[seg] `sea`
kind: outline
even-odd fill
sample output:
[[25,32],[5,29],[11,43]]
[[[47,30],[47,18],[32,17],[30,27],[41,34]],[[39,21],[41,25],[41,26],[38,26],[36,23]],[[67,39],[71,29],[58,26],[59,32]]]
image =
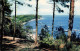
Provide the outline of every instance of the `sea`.
[[[41,30],[44,26],[45,25],[47,25],[49,30],[50,35],[51,34],[52,28],[52,24],[53,16],[51,15],[40,15],[43,16],[39,19],[38,20],[38,34],[40,34]],[[68,31],[68,25],[69,19],[69,15],[55,15],[54,22],[54,32],[56,28],[57,27],[62,26],[66,32],[67,31]],[[74,18],[73,28],[72,32],[76,31],[77,35],[80,34],[80,15],[75,15]],[[34,34],[36,31],[35,32],[36,28],[36,23],[34,22],[36,22],[34,18],[33,20],[30,20],[27,24],[26,22],[25,26],[28,25],[32,26],[32,30]],[[68,33],[66,33],[66,34],[67,34]]]

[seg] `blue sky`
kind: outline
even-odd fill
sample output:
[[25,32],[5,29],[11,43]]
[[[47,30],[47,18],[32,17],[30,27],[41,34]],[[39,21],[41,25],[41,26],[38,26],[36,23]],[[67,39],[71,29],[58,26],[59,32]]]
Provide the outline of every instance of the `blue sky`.
[[[23,6],[17,5],[17,15],[28,14],[35,14],[36,7],[35,9],[36,5],[36,0],[29,1],[27,0],[21,0],[21,3],[22,2],[29,3],[33,6],[32,7],[24,6],[26,5]],[[39,15],[52,15],[52,11],[53,7],[52,4],[49,4],[49,0],[39,0]],[[75,10],[74,14],[76,15],[80,15],[80,0],[77,0],[75,3]],[[62,7],[58,4],[56,4],[60,6],[60,9],[61,7],[64,11],[64,13],[58,13],[56,10],[55,14],[58,15],[68,15],[69,13],[69,9],[67,8]],[[13,10],[12,14],[13,16],[15,12],[14,11],[14,2],[13,5],[11,7],[12,11]],[[69,6],[69,3],[68,4]],[[19,1],[20,1],[20,0],[19,0]]]

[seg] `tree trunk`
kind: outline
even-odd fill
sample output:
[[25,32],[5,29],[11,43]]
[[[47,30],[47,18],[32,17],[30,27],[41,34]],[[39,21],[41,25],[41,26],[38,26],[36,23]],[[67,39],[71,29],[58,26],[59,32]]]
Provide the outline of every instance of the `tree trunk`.
[[[0,3],[0,41],[1,39],[1,29],[2,19],[1,15],[2,11],[1,13],[2,9],[2,5]],[[1,44],[1,40],[0,42]],[[1,1],[0,0],[0,2],[1,2]],[[0,44],[0,46],[1,46],[1,45]]]
[[52,27],[52,37],[53,39],[53,35],[54,27],[54,23],[55,11],[55,0],[54,0],[53,7],[53,16]]
[[[2,7],[0,3],[0,36],[1,34],[1,24],[2,20],[1,13],[1,9]],[[1,2],[1,1],[0,0],[0,2]]]
[[[2,25],[1,27],[2,23],[2,15],[1,17],[2,9],[2,5],[0,5],[0,50],[1,50],[2,38],[1,39],[2,31],[1,32]],[[0,0],[0,2],[1,2],[1,1]]]
[[1,23],[1,30],[0,34],[1,33],[0,38],[0,42],[1,46],[0,44],[1,48],[2,51],[2,43],[4,31],[3,25],[4,27],[4,0],[1,0],[2,4],[1,11],[1,20],[2,18]]
[[14,31],[13,40],[15,40],[16,30],[16,0],[15,1],[15,18],[14,27]]
[[73,26],[74,14],[74,0],[71,0],[70,3],[70,11],[69,20],[69,24],[68,33],[68,37],[67,41],[70,42],[71,38],[71,34],[72,32]]
[[37,40],[38,28],[38,0],[36,0],[36,33],[35,40],[35,44],[37,44]]

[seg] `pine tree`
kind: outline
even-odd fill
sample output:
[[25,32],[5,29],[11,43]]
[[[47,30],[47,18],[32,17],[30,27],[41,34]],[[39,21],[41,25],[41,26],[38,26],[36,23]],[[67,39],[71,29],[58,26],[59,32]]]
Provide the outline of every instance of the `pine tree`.
[[36,0],[36,33],[35,40],[35,44],[37,44],[37,40],[38,30],[38,0]]
[[2,43],[4,31],[4,27],[5,21],[6,16],[9,16],[11,14],[10,3],[9,5],[8,0],[0,0],[0,9],[1,7],[0,12],[0,46],[2,51]]
[[52,39],[53,37],[54,27],[54,23],[55,13],[55,9],[58,9],[56,10],[60,13],[65,11],[60,8],[59,8],[58,4],[56,8],[56,6],[55,7],[56,3],[62,2],[59,4],[64,7],[70,7],[64,3],[69,2],[69,0],[51,0],[52,3],[53,1],[53,15],[52,28]]
[[69,20],[69,24],[68,33],[68,37],[67,41],[70,42],[71,38],[71,34],[72,32],[73,26],[74,14],[74,0],[70,0],[70,7]]
[[14,33],[13,40],[15,40],[16,30],[16,0],[15,1],[15,17],[14,28]]

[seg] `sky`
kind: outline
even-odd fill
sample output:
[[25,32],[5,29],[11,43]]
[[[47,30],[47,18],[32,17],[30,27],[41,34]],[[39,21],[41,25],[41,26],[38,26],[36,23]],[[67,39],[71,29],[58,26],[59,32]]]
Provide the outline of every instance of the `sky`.
[[[28,3],[32,5],[32,7],[28,7],[27,5],[20,6],[22,5],[17,5],[17,15],[22,15],[25,14],[23,15],[28,14],[35,14],[36,13],[35,9],[36,11],[36,0],[29,1],[27,0],[18,0],[21,2]],[[39,15],[52,15],[53,11],[53,5],[52,4],[48,4],[50,3],[49,0],[39,0],[39,13],[38,11]],[[75,4],[74,13],[76,15],[80,15],[80,0],[76,0]],[[55,15],[56,14],[57,15],[69,15],[69,8],[65,8],[61,6],[61,5],[56,3],[58,6],[64,10],[64,13],[58,13],[56,9]],[[15,6],[13,1],[13,5],[11,7],[12,11],[13,9],[12,15],[16,14],[15,13],[14,8]],[[67,3],[68,5],[70,4],[68,3]]]

